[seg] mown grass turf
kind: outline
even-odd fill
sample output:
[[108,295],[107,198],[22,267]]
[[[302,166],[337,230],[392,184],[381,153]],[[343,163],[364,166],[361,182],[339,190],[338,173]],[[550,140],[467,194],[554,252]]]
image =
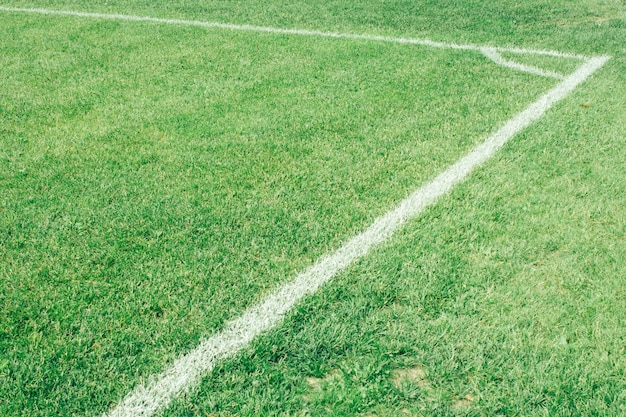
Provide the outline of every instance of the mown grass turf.
[[5,414],[90,413],[92,409],[102,411],[144,377],[162,368],[174,355],[195,345],[201,335],[211,333],[265,292],[363,227],[407,193],[455,159],[552,82],[498,68],[480,55],[366,42],[323,40],[178,27],[9,14],[3,16],[3,211],[3,348],[6,360],[2,384]]
[[[101,414],[136,384],[268,291],[340,243],[453,160],[555,82],[499,68],[476,54],[362,42],[312,39],[131,23],[1,14],[0,171],[1,324],[0,415]],[[307,28],[432,37],[438,40],[483,42],[615,55],[606,68],[533,128],[515,140],[501,156],[389,244],[300,307],[282,328],[260,339],[246,355],[221,366],[194,397],[182,399],[167,415],[253,414],[374,415],[469,413],[473,414],[621,414],[624,401],[624,268],[623,151],[624,21],[620,3],[527,3],[513,8],[501,3],[346,3],[259,3],[21,2],[17,4]],[[572,63],[523,57],[526,62],[566,72]],[[402,368],[416,368],[413,380],[394,386],[392,377]]]
[[[569,101],[519,137],[488,165],[425,215],[411,224],[394,240],[298,308],[284,326],[259,339],[246,354],[219,367],[192,400],[184,399],[163,415],[329,415],[396,416],[488,415],[613,416],[626,413],[625,302],[626,216],[624,212],[623,148],[618,146],[625,104],[610,92],[625,76],[605,74],[606,79],[593,81],[574,94]],[[579,105],[598,97],[588,109]]]

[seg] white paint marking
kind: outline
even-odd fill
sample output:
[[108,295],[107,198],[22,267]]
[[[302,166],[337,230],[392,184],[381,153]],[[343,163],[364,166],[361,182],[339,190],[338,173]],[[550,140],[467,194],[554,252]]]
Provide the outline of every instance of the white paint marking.
[[279,324],[290,309],[305,296],[314,293],[322,285],[351,264],[365,256],[373,247],[385,241],[406,222],[415,217],[465,178],[478,166],[493,156],[508,140],[537,120],[557,102],[563,99],[587,78],[606,63],[610,57],[590,57],[553,51],[513,48],[501,48],[438,42],[422,39],[397,38],[381,36],[332,33],[317,31],[228,24],[174,19],[167,19],[115,14],[107,14],[0,6],[0,11],[33,13],[131,21],[143,21],[167,24],[195,26],[282,34],[354,39],[421,45],[439,48],[480,51],[498,64],[539,75],[563,77],[559,74],[548,74],[540,69],[505,60],[498,52],[506,52],[522,54],[534,54],[586,60],[575,72],[563,79],[558,85],[511,119],[484,142],[431,181],[406,198],[393,210],[378,219],[366,230],[352,238],[335,252],[323,257],[307,270],[266,298],[263,302],[248,309],[243,315],[227,324],[224,330],[201,342],[198,347],[175,361],[168,368],[128,394],[107,416],[114,417],[147,417],[168,406],[174,398],[198,385],[202,378],[210,372],[218,361],[233,356],[246,347],[259,334]]
[[246,347],[256,336],[280,323],[287,312],[304,296],[314,293],[322,285],[348,266],[364,256],[375,246],[385,241],[403,224],[416,216],[461,181],[479,165],[494,155],[509,139],[541,117],[549,108],[565,97],[596,70],[603,66],[610,57],[595,57],[588,60],[578,69],[551,90],[510,120],[485,141],[438,176],[405,199],[393,210],[376,220],[369,228],[349,240],[335,252],[322,258],[307,270],[269,296],[261,303],[250,308],[240,317],[226,325],[224,330],[200,343],[198,347],[178,359],[159,375],[151,379],[147,384],[139,386],[109,413],[109,417],[146,417],[168,406],[174,398],[198,385],[202,377],[208,374],[218,361],[231,357]]
[[551,71],[547,71],[537,67],[529,65],[522,64],[509,60],[505,59],[495,48],[486,47],[481,49],[481,51],[486,57],[490,59],[497,64],[502,66],[536,75],[558,79],[563,80],[566,76]]
[[515,48],[482,46],[470,44],[462,44],[438,42],[426,39],[405,38],[373,35],[327,32],[315,30],[288,29],[250,25],[241,25],[190,20],[161,18],[120,14],[113,14],[58,10],[38,8],[21,8],[0,6],[0,11],[51,15],[72,16],[76,17],[141,22],[150,22],[163,24],[193,26],[207,28],[216,28],[243,31],[262,32],[276,34],[352,39],[427,46],[437,48],[478,51],[483,52],[484,47],[496,51],[523,54],[532,54],[585,60],[591,57],[578,54],[563,53],[557,51]]

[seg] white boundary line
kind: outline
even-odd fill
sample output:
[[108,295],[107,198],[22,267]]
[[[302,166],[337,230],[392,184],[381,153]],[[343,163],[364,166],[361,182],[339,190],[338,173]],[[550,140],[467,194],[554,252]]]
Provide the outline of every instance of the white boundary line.
[[508,140],[540,118],[556,103],[564,98],[611,58],[607,56],[588,57],[551,51],[528,50],[515,48],[500,48],[442,43],[425,40],[363,35],[357,35],[239,25],[109,14],[89,13],[40,9],[21,9],[0,6],[1,11],[24,12],[134,21],[140,21],[297,35],[305,35],[368,40],[424,45],[433,47],[481,51],[484,55],[493,54],[502,59],[497,52],[526,53],[581,59],[586,61],[575,71],[566,77],[556,86],[507,122],[484,142],[475,148],[431,181],[420,188],[404,200],[394,209],[376,220],[364,231],[350,239],[334,253],[324,256],[290,282],[269,295],[264,301],[248,309],[238,318],[226,324],[224,330],[203,341],[192,351],[180,357],[158,375],[151,377],[146,384],[138,386],[104,417],[147,417],[168,406],[174,398],[198,385],[203,377],[213,369],[218,361],[233,356],[246,347],[256,336],[280,323],[288,311],[305,296],[314,293],[323,284],[350,265],[368,254],[373,247],[385,241],[406,222],[415,217],[465,178],[478,166],[493,156]]
[[162,18],[121,14],[111,14],[37,8],[21,8],[0,6],[0,11],[10,12],[68,16],[113,20],[119,20],[141,22],[148,22],[173,25],[193,26],[205,28],[216,28],[243,31],[262,32],[276,34],[352,39],[375,41],[402,44],[422,45],[436,48],[477,51],[482,52],[485,47],[495,51],[522,54],[529,54],[542,55],[583,60],[589,59],[590,56],[546,50],[529,49],[510,47],[500,47],[482,46],[471,44],[462,44],[439,42],[426,39],[407,38],[372,35],[329,32],[315,30],[291,29],[250,25],[242,25],[191,20]]
[[214,28],[243,31],[263,32],[277,34],[352,39],[385,42],[403,44],[419,45],[437,48],[478,51],[498,65],[512,69],[541,76],[561,79],[565,76],[528,65],[520,64],[502,57],[499,52],[504,52],[520,54],[531,54],[585,60],[590,57],[581,55],[545,50],[484,46],[469,44],[462,44],[438,42],[426,39],[405,38],[358,34],[327,32],[313,30],[291,29],[250,25],[241,25],[191,20],[161,18],[120,14],[112,14],[36,8],[20,8],[0,6],[0,11],[11,12],[67,16],[112,20],[118,20],[140,22],[149,22],[162,24],[192,26],[207,28]]

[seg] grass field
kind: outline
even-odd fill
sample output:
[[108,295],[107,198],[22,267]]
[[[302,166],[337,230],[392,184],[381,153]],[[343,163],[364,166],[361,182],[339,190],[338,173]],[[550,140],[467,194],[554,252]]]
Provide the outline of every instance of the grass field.
[[[122,398],[321,258],[332,252],[469,151],[560,81],[500,66],[475,51],[350,39],[304,36],[83,17],[0,11],[0,416],[101,415],[110,411]],[[395,37],[426,38],[442,42],[554,50],[576,54],[612,56],[608,63],[436,204],[294,308],[282,324],[256,338],[244,351],[219,363],[200,385],[157,414],[165,416],[340,415],[346,416],[541,415],[626,415],[626,18],[626,6],[618,0],[495,2],[463,1],[274,1],[60,1],[13,1],[0,6],[80,11]],[[502,53],[506,59],[564,74],[571,74],[581,61],[565,57]]]

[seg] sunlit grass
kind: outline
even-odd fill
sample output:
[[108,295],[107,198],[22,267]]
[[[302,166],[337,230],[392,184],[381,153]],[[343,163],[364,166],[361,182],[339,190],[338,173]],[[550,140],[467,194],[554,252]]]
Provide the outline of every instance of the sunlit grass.
[[[460,156],[556,82],[498,67],[477,53],[356,41],[321,39],[3,13],[0,24],[0,415],[97,415],[107,410],[140,380],[152,374],[262,296],[338,245]],[[486,16],[457,5],[418,5],[430,18],[427,29],[409,5],[395,4],[377,15],[377,8],[337,2],[312,5],[205,3],[82,2],[17,4],[324,29],[450,38],[450,14],[462,17],[464,34],[450,41],[483,40],[524,46],[528,40],[540,45],[538,32],[556,49],[613,54],[614,58],[601,73],[504,150],[500,156],[388,244],[300,306],[283,327],[259,339],[245,355],[220,366],[195,396],[182,398],[166,415],[317,415],[486,414],[620,414],[624,398],[624,243],[623,176],[624,78],[623,21],[612,5],[597,10],[584,3],[561,18],[568,20],[595,13],[608,16],[594,32],[550,23],[563,4],[547,8],[530,3],[522,8],[520,34],[502,30],[512,25],[506,5],[494,2]],[[565,73],[571,70],[571,60],[523,58],[525,62]],[[495,24],[477,29],[483,18]],[[402,383],[394,375],[415,375]]]

